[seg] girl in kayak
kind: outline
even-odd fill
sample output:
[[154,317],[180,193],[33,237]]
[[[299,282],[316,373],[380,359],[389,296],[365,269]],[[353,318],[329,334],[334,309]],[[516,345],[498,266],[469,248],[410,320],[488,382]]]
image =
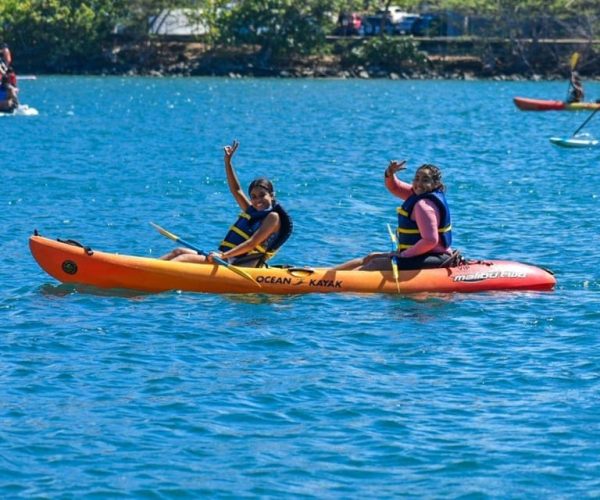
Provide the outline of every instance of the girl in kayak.
[[236,140],[231,145],[224,148],[224,160],[227,179],[230,191],[242,210],[236,222],[232,225],[219,247],[219,252],[212,252],[207,257],[187,248],[177,248],[160,258],[164,260],[199,263],[212,262],[213,255],[238,266],[247,267],[263,267],[268,259],[272,257],[289,237],[292,231],[292,220],[280,204],[276,202],[274,189],[271,181],[265,178],[258,178],[251,182],[248,190],[249,198],[243,191],[231,162],[232,158],[239,146]]
[[396,231],[398,242],[397,251],[390,253],[373,253],[365,257],[351,260],[335,267],[336,270],[392,270],[391,258],[395,259],[399,269],[414,269],[440,267],[448,264],[453,256],[450,247],[452,239],[450,212],[444,193],[445,189],[440,169],[434,165],[428,164],[421,165],[416,172],[411,185],[396,177],[396,172],[406,169],[406,161],[392,160],[385,171],[385,186],[392,194],[404,200],[404,204],[398,210],[398,227]]

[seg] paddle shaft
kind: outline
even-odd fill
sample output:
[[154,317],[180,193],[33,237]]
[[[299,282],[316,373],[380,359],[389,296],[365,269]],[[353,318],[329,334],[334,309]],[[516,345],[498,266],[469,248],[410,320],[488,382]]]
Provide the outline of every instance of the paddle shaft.
[[577,134],[592,118],[600,109],[600,108],[596,108],[591,114],[572,135],[573,137],[577,135]]
[[[209,254],[183,239],[167,230],[152,222],[150,223],[160,234],[193,250],[201,255],[208,256]],[[223,266],[242,277],[252,282],[260,288],[261,286],[252,276],[245,271],[218,257],[211,255],[213,261]]]
[[[200,249],[194,245],[179,237],[175,241],[186,247],[187,247],[201,255],[208,256],[208,253]],[[230,263],[218,257],[213,254],[211,257],[213,261],[225,266],[230,266]]]
[[[392,255],[391,260],[392,269],[394,278],[396,283],[397,291],[400,292],[399,280],[398,267],[398,258],[394,255]],[[392,247],[392,252],[397,252],[397,240],[395,235],[391,228],[390,224],[387,224],[387,228],[391,239]]]

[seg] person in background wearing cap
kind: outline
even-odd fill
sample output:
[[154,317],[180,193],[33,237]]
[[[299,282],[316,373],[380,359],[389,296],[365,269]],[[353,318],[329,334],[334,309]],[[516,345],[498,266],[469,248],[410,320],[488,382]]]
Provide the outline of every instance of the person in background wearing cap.
[[207,256],[201,255],[195,251],[187,248],[177,248],[160,258],[164,260],[199,263],[212,262],[213,255],[240,267],[263,267],[268,259],[272,257],[292,233],[292,222],[290,217],[280,204],[275,200],[275,193],[271,181],[265,178],[258,178],[252,181],[248,189],[249,197],[244,193],[231,162],[233,156],[240,145],[236,140],[232,144],[224,147],[224,162],[229,189],[242,211],[237,220],[230,228],[220,245],[218,252],[213,252]]
[[397,209],[398,219],[398,226],[396,230],[397,249],[390,253],[372,253],[365,257],[353,259],[333,268],[337,270],[351,270],[355,269],[372,271],[392,270],[392,258],[399,269],[414,269],[444,267],[455,264],[460,258],[460,252],[451,250],[452,230],[450,211],[445,195],[445,187],[443,183],[441,170],[433,164],[424,164],[417,168],[411,184],[401,180],[395,174],[406,169],[406,161],[391,160],[385,171],[384,178],[386,187],[393,195],[404,200],[403,205]]

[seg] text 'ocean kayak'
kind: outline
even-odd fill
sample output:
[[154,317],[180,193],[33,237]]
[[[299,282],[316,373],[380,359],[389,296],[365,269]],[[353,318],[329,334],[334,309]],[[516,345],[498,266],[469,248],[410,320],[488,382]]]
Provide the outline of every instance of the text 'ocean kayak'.
[[[126,289],[148,292],[160,292],[170,290],[216,293],[254,293],[277,294],[330,293],[398,293],[395,280],[391,271],[340,271],[327,268],[243,268],[256,282],[250,281],[222,266],[211,264],[183,263],[96,251],[70,243],[57,241],[34,235],[29,240],[31,253],[42,269],[61,282],[94,286],[102,288]],[[479,292],[497,290],[552,290],[557,281],[550,272],[538,267],[511,261],[476,261],[455,267],[399,271],[399,293],[440,292]]]
[[533,99],[528,98],[514,97],[513,100],[518,109],[525,111],[577,111],[590,110],[592,111],[600,109],[600,103],[592,102],[587,102],[569,103],[562,101],[553,100]]

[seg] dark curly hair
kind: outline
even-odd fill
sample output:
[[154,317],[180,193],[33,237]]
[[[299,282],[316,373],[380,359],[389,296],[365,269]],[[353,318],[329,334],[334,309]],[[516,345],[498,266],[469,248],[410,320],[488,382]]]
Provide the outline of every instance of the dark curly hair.
[[256,187],[260,187],[266,190],[269,194],[274,195],[274,188],[272,183],[269,179],[265,178],[257,178],[251,182],[248,188],[248,194],[251,194],[251,191]]
[[426,170],[430,173],[435,189],[440,189],[443,193],[446,189],[442,181],[442,173],[440,169],[436,165],[430,164],[422,164],[417,170],[417,172],[422,172],[420,171]]

